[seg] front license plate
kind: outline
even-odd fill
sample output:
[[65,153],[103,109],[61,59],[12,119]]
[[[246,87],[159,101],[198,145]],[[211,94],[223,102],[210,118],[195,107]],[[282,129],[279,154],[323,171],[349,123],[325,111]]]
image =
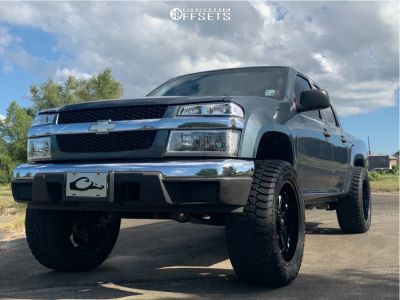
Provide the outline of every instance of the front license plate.
[[67,173],[66,180],[66,197],[76,197],[99,198],[107,198],[108,180],[108,173]]

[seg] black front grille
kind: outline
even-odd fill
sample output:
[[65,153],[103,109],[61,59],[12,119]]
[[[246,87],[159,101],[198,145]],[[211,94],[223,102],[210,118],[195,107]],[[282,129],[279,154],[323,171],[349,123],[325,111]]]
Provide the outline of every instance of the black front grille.
[[158,119],[163,117],[166,110],[167,106],[135,106],[131,107],[102,108],[93,109],[72,111],[60,112],[58,119],[58,124],[83,123],[96,122],[100,120],[108,120],[117,121],[130,120],[153,119]]
[[79,153],[109,152],[130,151],[147,149],[151,147],[155,138],[157,131],[152,130],[148,131],[137,131],[113,132],[106,134],[94,134],[96,133],[83,134],[57,135],[57,140],[59,148],[62,152]]

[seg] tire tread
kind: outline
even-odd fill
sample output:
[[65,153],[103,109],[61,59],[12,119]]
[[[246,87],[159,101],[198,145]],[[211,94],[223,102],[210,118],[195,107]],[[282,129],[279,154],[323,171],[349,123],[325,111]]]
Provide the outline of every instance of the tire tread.
[[368,189],[369,191],[369,186],[368,175],[366,169],[362,167],[354,167],[350,185],[350,189],[348,195],[338,200],[336,211],[339,224],[342,231],[346,233],[364,233],[369,230],[370,224],[370,216],[368,221],[364,219],[363,200],[363,185],[364,179],[367,179]]
[[[283,174],[294,173],[293,167],[287,161],[273,160],[268,160],[264,161],[256,161],[253,184],[249,196],[247,205],[244,208],[244,213],[240,214],[233,214],[228,218],[226,227],[227,233],[227,240],[228,250],[232,264],[239,278],[244,281],[252,284],[268,286],[283,286],[288,284],[297,276],[301,263],[303,251],[303,246],[302,244],[297,263],[293,268],[287,268],[284,261],[278,259],[275,234],[275,199],[276,187],[282,175]],[[303,212],[304,217],[304,206],[302,206]],[[304,243],[304,235],[302,240]]]
[[71,242],[65,239],[63,232],[65,229],[65,222],[66,212],[30,209],[28,208],[26,212],[25,224],[26,234],[28,245],[33,255],[37,261],[45,267],[59,271],[68,272],[77,272],[89,270],[95,268],[104,262],[112,250],[116,242],[118,236],[120,224],[120,219],[116,220],[112,225],[110,232],[107,236],[103,247],[97,251],[95,255],[84,255],[78,254],[73,247]]

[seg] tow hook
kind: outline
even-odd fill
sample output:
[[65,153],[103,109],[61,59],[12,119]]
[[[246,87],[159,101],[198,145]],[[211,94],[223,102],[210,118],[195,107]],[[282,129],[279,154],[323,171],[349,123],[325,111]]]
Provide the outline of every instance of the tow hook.
[[178,212],[175,216],[175,220],[180,223],[184,223],[188,221],[190,216],[189,215],[188,213],[182,212]]

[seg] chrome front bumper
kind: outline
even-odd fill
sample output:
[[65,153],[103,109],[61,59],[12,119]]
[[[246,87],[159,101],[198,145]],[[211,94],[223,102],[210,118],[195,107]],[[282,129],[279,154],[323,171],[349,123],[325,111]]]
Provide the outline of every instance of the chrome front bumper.
[[[59,209],[75,207],[75,209],[81,209],[87,199],[66,199],[65,194],[65,177],[67,173],[109,173],[110,192],[105,202],[99,203],[98,208],[132,211],[154,210],[170,208],[174,206],[206,204],[219,205],[242,206],[246,204],[251,185],[254,168],[254,161],[234,159],[209,159],[207,160],[191,160],[152,162],[83,164],[75,163],[45,164],[33,163],[20,165],[15,169],[12,184],[13,194],[16,201],[25,202],[31,205],[39,204]],[[138,186],[127,193],[125,189],[129,190],[133,186]],[[90,207],[94,207],[91,201]]]
[[48,164],[31,163],[19,165],[13,172],[13,179],[33,179],[36,174],[63,173],[69,173],[80,172],[84,173],[97,172],[159,172],[164,177],[188,177],[192,178],[211,177],[222,177],[253,176],[254,165],[253,161],[230,159],[222,160],[171,161],[157,162],[123,163],[114,163],[88,164],[78,163],[70,164],[66,163]]

